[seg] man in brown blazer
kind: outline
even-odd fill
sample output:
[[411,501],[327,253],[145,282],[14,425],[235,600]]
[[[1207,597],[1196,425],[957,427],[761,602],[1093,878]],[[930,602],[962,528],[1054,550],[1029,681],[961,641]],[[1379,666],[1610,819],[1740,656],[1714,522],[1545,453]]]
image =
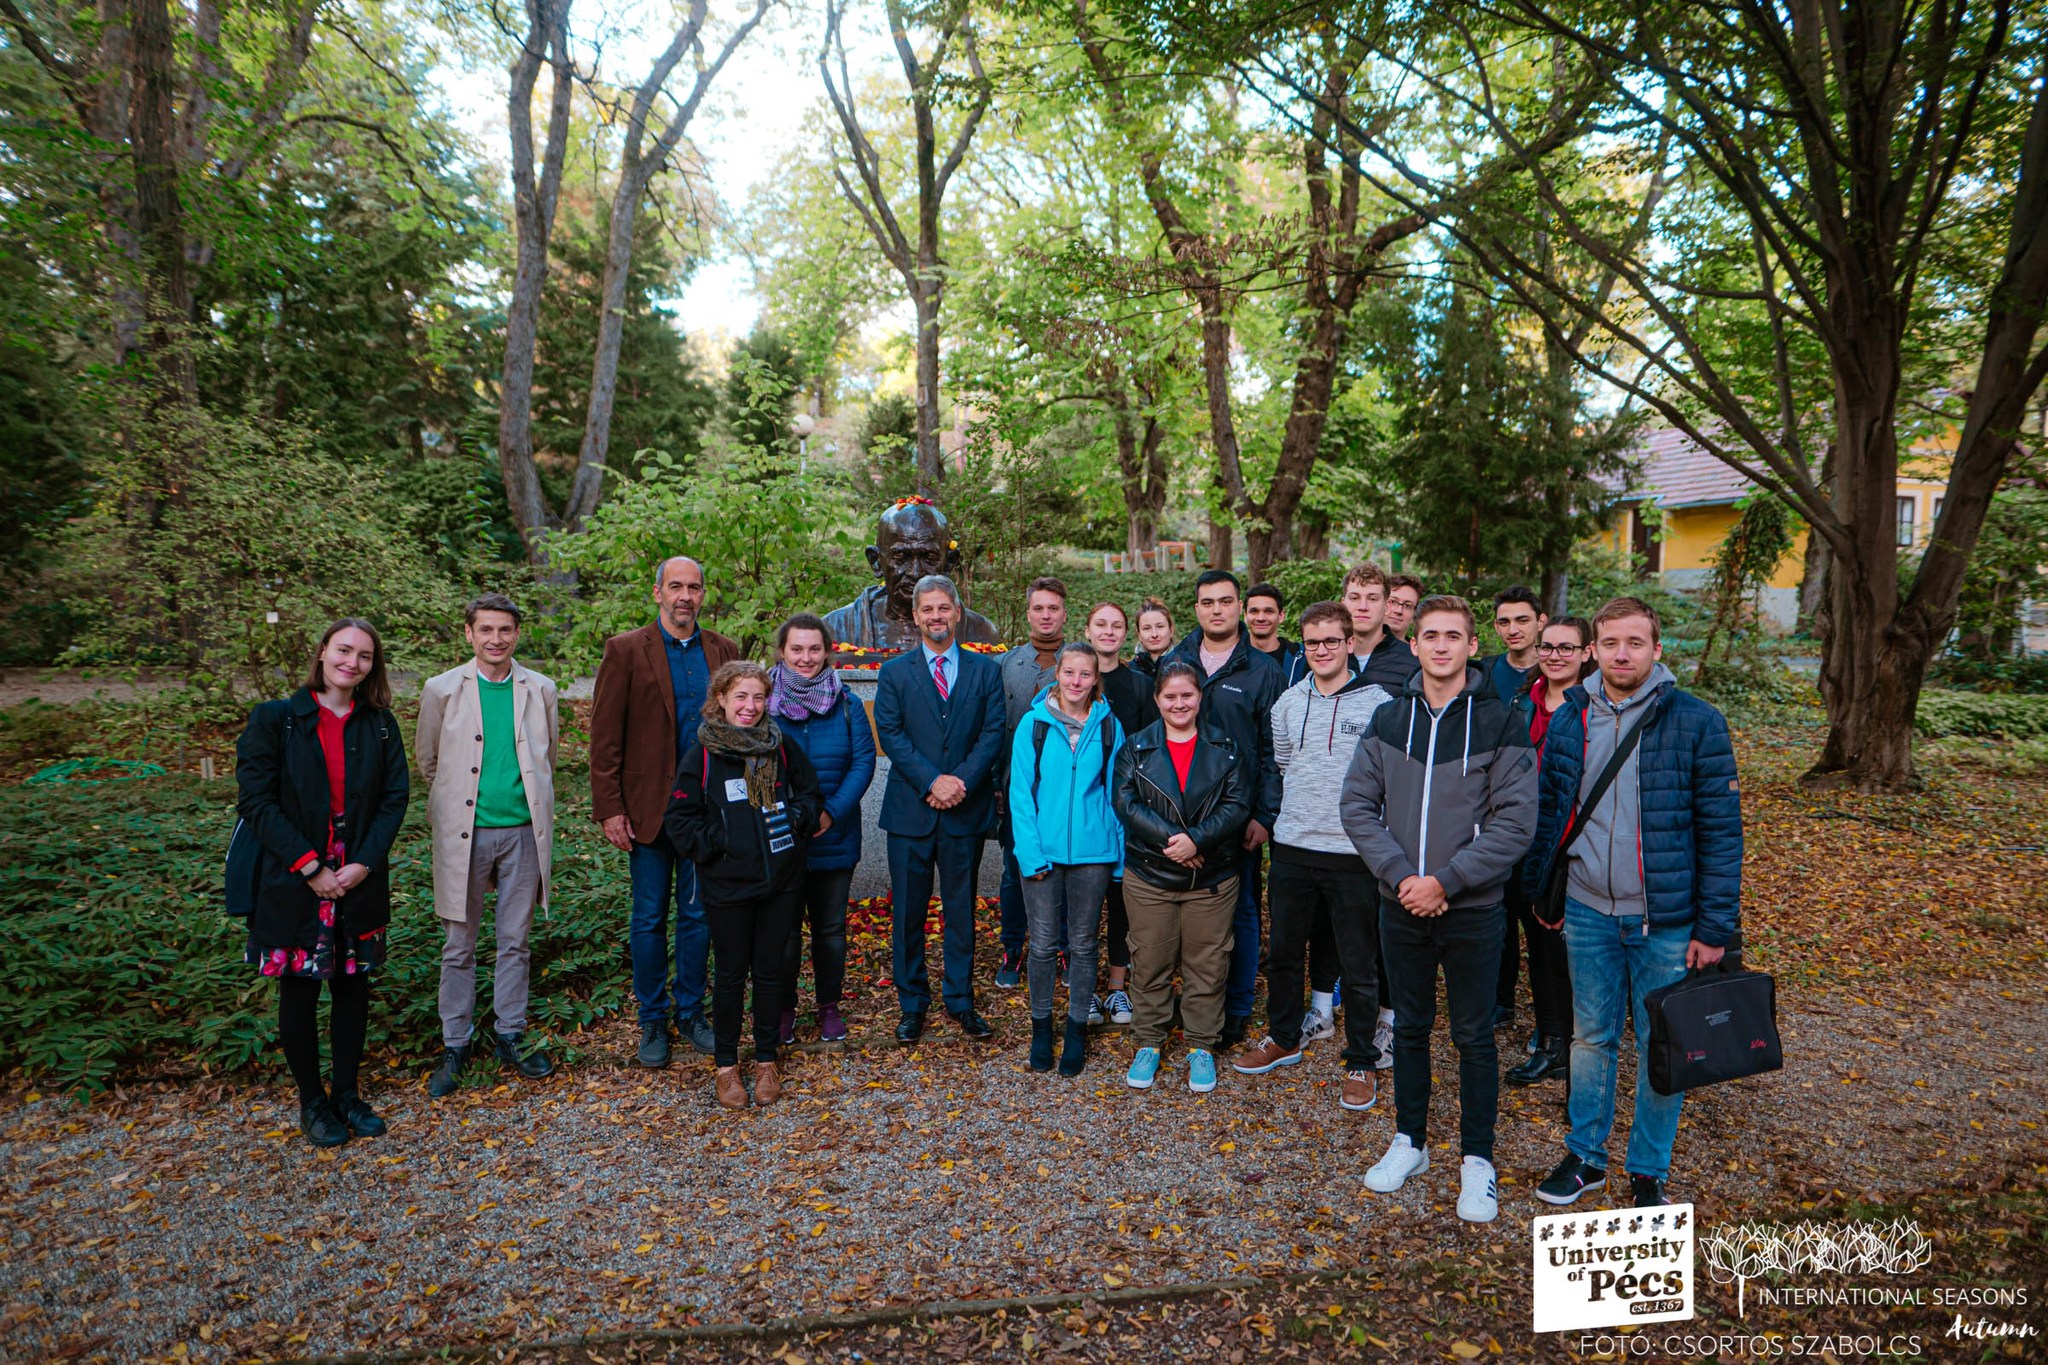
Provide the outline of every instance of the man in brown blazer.
[[[705,592],[702,565],[687,556],[671,556],[657,563],[653,596],[659,611],[655,623],[608,638],[595,684],[589,754],[593,814],[610,843],[629,854],[632,895],[630,942],[641,1039],[635,1061],[645,1067],[665,1067],[670,1061],[669,1023],[672,1018],[699,1053],[713,1053],[713,1035],[704,1007],[710,938],[692,863],[679,861],[664,831],[663,820],[681,753],[694,740],[711,675],[739,655],[735,641],[697,626]],[[668,908],[672,895],[675,914],[673,967],[668,944]]]

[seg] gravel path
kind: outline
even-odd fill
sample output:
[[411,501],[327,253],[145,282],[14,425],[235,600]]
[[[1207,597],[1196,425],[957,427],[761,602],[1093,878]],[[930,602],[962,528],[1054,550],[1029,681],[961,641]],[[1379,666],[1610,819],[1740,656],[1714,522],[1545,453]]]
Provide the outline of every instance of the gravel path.
[[[1504,1094],[1499,1153],[1505,1217],[1487,1229],[1455,1220],[1455,1150],[1438,1146],[1433,1169],[1395,1197],[1367,1194],[1359,1178],[1391,1134],[1391,1094],[1364,1116],[1339,1110],[1328,1043],[1301,1068],[1252,1079],[1230,1073],[1210,1097],[1169,1084],[1139,1096],[1120,1084],[1129,1046],[1112,1029],[1080,1079],[1029,1074],[1021,996],[1005,992],[991,1007],[1000,1042],[977,1048],[942,1023],[919,1049],[895,1049],[880,1011],[862,1008],[852,1050],[801,1056],[784,1104],[733,1116],[715,1108],[702,1062],[651,1075],[616,1065],[631,1041],[618,1025],[585,1038],[597,1060],[537,1084],[479,1083],[436,1105],[418,1075],[394,1076],[377,1090],[393,1132],[325,1154],[306,1148],[278,1088],[230,1084],[128,1093],[86,1107],[14,1093],[0,1108],[0,1204],[6,1251],[0,1274],[0,1354],[7,1358],[214,1359],[835,1312],[879,1304],[1206,1280],[1356,1264],[1360,1248],[1435,1256],[1511,1248],[1536,1206],[1527,1191],[1564,1138],[1561,1086]],[[2019,991],[1978,983],[1887,1006],[1829,995],[1783,1005],[1789,1067],[1781,1076],[1706,1092],[1690,1105],[1677,1152],[1675,1197],[1699,1200],[1705,1218],[1795,1215],[1797,1201],[1994,1182],[2018,1163],[2041,1160],[2048,1002],[2038,984]],[[1454,1100],[1439,1087],[1431,1145],[1456,1135]],[[1455,1060],[1440,1048],[1437,1075],[1455,1078]]]

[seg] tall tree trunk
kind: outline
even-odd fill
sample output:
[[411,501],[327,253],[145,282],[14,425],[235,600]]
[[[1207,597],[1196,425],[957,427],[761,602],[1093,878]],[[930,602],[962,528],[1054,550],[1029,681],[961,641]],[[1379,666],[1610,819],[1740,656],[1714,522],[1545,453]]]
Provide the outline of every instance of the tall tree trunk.
[[1137,416],[1124,389],[1113,384],[1109,392],[1118,463],[1127,516],[1126,552],[1135,564],[1156,553],[1158,521],[1166,499],[1167,475],[1164,448],[1165,428],[1155,415]]
[[[544,559],[541,538],[555,524],[542,490],[532,442],[532,394],[539,311],[568,138],[573,72],[567,49],[568,0],[527,0],[528,28],[520,54],[512,67],[508,104],[516,243],[513,285],[507,311],[505,348],[500,385],[499,458],[510,511],[532,560]],[[552,66],[551,109],[537,175],[535,170],[532,103],[542,65]]]
[[1213,492],[1209,514],[1208,537],[1208,562],[1212,568],[1234,569],[1234,528],[1226,513],[1216,506],[1217,495]]
[[561,517],[565,529],[577,530],[602,499],[617,388],[617,378],[638,209],[647,185],[648,175],[633,167],[622,168],[611,211],[604,268],[600,288],[600,314],[593,359],[593,370],[577,470]]
[[1819,682],[1830,725],[1821,755],[1807,775],[1810,784],[1832,783],[1843,774],[1848,784],[1864,790],[1902,790],[1914,784],[1911,725],[1929,649],[1897,629],[1899,614],[1895,496],[1898,463],[1896,396],[1896,349],[1881,344],[1890,321],[1881,316],[1861,318],[1876,344],[1853,379],[1838,368],[1835,382],[1836,426],[1835,451],[1841,477],[1831,495],[1840,535],[1828,577],[1829,625]]
[[132,46],[134,70],[130,124],[138,228],[145,272],[149,347],[159,380],[154,408],[161,410],[196,404],[196,372],[191,352],[192,294],[186,256],[185,222],[180,198],[175,115],[174,39],[166,0],[136,0],[133,15]]
[[768,0],[755,0],[755,8],[727,39],[714,61],[698,69],[693,86],[649,148],[647,138],[652,110],[680,59],[700,47],[708,0],[691,0],[686,19],[638,87],[629,107],[621,167],[611,206],[591,383],[576,475],[563,513],[563,524],[574,531],[596,509],[603,495],[617,387],[617,379],[638,213],[653,178],[667,165],[715,77],[766,12]]
[[[834,167],[842,194],[862,218],[876,244],[902,278],[916,312],[916,358],[915,449],[919,493],[933,497],[944,475],[939,435],[940,378],[940,309],[945,286],[940,214],[946,189],[963,160],[991,98],[966,0],[913,9],[905,0],[883,0],[892,40],[909,89],[917,196],[913,236],[905,231],[885,192],[882,159],[860,124],[841,33],[847,0],[826,0],[826,40],[819,56],[819,68],[854,164],[855,179]],[[968,65],[972,98],[942,161],[939,156],[934,111],[945,60],[956,37]],[[937,30],[928,62],[919,58],[909,36],[910,25],[922,19]]]
[[1296,558],[1308,560],[1320,560],[1329,556],[1329,524],[1326,516],[1319,515],[1305,515],[1297,521],[1294,554]]
[[939,431],[940,329],[939,314],[942,282],[935,266],[929,280],[922,278],[913,293],[916,332],[915,361],[916,384],[915,407],[915,446],[917,489],[920,495],[935,498],[943,481],[944,470]]

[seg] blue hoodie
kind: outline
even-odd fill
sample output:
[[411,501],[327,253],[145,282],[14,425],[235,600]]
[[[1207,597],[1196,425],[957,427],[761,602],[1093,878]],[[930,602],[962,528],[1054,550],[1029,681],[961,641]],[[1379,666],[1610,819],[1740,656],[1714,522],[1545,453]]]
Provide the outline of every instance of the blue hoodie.
[[[1069,722],[1053,711],[1048,688],[1038,695],[1019,723],[1012,745],[1009,780],[1009,810],[1017,865],[1027,879],[1056,865],[1110,863],[1120,879],[1124,857],[1124,830],[1111,805],[1110,790],[1116,755],[1125,739],[1106,702],[1096,700],[1074,746],[1068,745]],[[1043,730],[1042,746],[1035,736]]]

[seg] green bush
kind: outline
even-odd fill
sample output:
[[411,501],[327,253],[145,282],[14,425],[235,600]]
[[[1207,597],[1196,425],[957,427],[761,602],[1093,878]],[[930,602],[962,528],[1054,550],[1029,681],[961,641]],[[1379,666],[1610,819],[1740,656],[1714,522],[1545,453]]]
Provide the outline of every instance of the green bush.
[[[125,1071],[203,1073],[245,1066],[275,1045],[276,987],[240,961],[246,928],[220,912],[222,860],[234,819],[232,783],[173,776],[109,784],[0,789],[0,1070],[23,1069],[35,1082],[55,1088],[97,1090]],[[543,1031],[568,1031],[627,1006],[630,968],[625,930],[629,880],[625,856],[604,843],[588,819],[584,773],[565,769],[560,777],[553,901],[533,923],[533,1021]],[[437,1001],[441,928],[432,911],[430,849],[423,792],[417,792],[393,858],[393,908],[389,962],[378,976],[370,1024],[370,1054],[421,1060],[439,1048]],[[483,953],[478,974],[488,977],[490,954]]]
[[1078,637],[1082,623],[1081,618],[1090,606],[1102,601],[1114,601],[1126,610],[1132,625],[1131,649],[1135,649],[1136,612],[1145,599],[1154,596],[1165,602],[1174,619],[1177,637],[1194,629],[1195,573],[1178,571],[1146,573],[1105,573],[1098,570],[1075,570],[1062,568],[1055,571],[1068,588],[1070,613],[1069,634]]
[[1299,620],[1300,612],[1314,602],[1324,600],[1342,601],[1343,579],[1350,566],[1336,559],[1281,561],[1270,566],[1265,579],[1285,593],[1290,628],[1286,632],[1290,637],[1298,633],[1290,627]]
[[1929,689],[1922,692],[1916,714],[1916,727],[1921,734],[1933,737],[1957,736],[2004,737],[2015,741],[2048,737],[2048,696],[2006,693],[1978,693]]
[[[872,579],[825,481],[787,452],[723,439],[699,461],[683,462],[660,451],[642,451],[638,477],[614,487],[580,533],[550,536],[546,546],[552,566],[577,573],[583,591],[560,651],[571,670],[594,669],[608,635],[647,623],[650,617],[653,566],[667,555],[688,554],[706,565],[706,624],[738,640],[745,656],[766,657],[775,627],[794,610],[829,610],[847,601]],[[743,353],[734,356],[735,375],[746,375],[759,411],[780,412],[779,379]]]

